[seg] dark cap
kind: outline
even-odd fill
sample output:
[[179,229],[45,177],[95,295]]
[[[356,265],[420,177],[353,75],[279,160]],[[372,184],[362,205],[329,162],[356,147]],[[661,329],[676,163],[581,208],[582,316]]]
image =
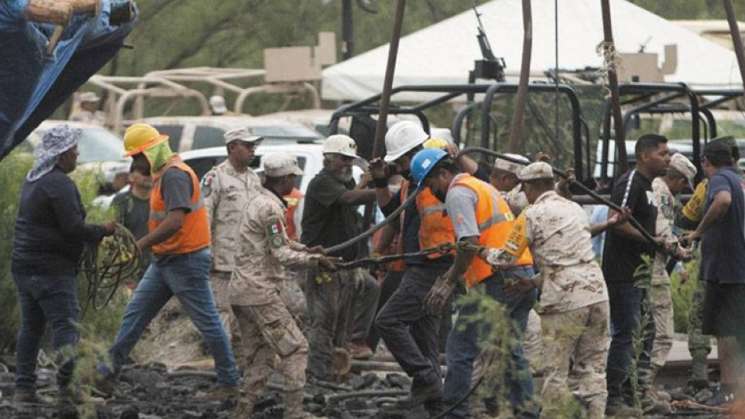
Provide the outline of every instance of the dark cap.
[[731,146],[724,141],[711,141],[704,147],[703,156],[717,167],[727,163],[733,162]]
[[739,160],[740,156],[738,147],[734,137],[732,136],[720,136],[709,141],[709,144],[717,142],[717,143],[721,143],[727,145],[730,149],[733,160]]

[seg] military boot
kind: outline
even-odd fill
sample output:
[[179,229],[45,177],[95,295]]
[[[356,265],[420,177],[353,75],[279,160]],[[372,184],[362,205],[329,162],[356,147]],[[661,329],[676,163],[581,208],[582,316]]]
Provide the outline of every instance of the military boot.
[[691,375],[688,381],[687,386],[690,393],[695,393],[704,388],[708,388],[709,384],[708,377],[707,358],[707,354],[701,351],[692,353]]

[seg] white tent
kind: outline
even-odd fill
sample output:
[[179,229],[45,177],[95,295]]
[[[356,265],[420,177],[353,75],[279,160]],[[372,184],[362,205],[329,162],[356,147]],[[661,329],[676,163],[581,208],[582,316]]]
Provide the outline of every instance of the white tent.
[[[656,52],[664,60],[664,45],[676,43],[678,50],[678,64],[675,73],[666,77],[669,82],[685,82],[693,86],[712,87],[727,87],[741,84],[734,53],[694,33],[624,0],[612,0],[611,5],[616,49],[621,52],[636,52],[644,45],[646,52]],[[394,86],[409,84],[466,84],[469,71],[481,54],[476,38],[476,19],[472,10],[469,10],[401,38],[394,81]],[[563,70],[583,69],[587,67],[601,67],[603,63],[597,47],[603,40],[600,0],[560,0],[558,13],[559,29],[559,68]],[[332,100],[359,100],[378,93],[382,90],[388,48],[387,44],[327,68],[323,71],[322,98]],[[522,16],[520,0],[494,0],[478,7],[488,36],[496,56],[505,58],[508,81],[516,81],[520,66],[522,46]],[[532,78],[543,78],[546,71],[555,67],[554,51],[554,0],[532,0],[533,25]],[[405,100],[416,98],[410,95]],[[397,96],[393,100],[404,98]]]

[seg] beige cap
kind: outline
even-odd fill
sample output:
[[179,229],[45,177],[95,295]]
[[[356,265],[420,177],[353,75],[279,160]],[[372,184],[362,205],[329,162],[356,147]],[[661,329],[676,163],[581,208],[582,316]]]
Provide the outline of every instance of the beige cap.
[[79,101],[82,102],[98,102],[100,101],[100,97],[94,92],[84,92],[79,95]]
[[679,153],[675,153],[671,158],[669,167],[674,169],[685,177],[688,181],[692,187],[697,170],[694,164],[687,158],[683,154]]
[[514,174],[519,175],[520,171],[530,162],[527,158],[521,155],[517,154],[509,154],[509,153],[504,156],[517,160],[522,161],[526,164],[521,164],[508,160],[500,158],[497,158],[494,163],[494,168],[500,170],[506,171]]
[[241,141],[249,143],[256,143],[264,139],[262,136],[253,135],[248,128],[238,128],[225,132],[223,136],[224,136],[225,143],[226,145],[234,141]]
[[286,153],[274,153],[262,157],[262,163],[264,174],[268,177],[280,177],[288,175],[298,175],[296,176],[304,175],[298,164],[297,158],[293,155]]
[[357,146],[354,140],[348,136],[340,134],[336,134],[328,137],[324,142],[322,148],[322,154],[339,154],[348,157],[357,158]]
[[542,179],[554,179],[554,174],[552,168],[548,163],[540,161],[532,163],[524,167],[520,172],[518,176],[521,181],[526,181]]

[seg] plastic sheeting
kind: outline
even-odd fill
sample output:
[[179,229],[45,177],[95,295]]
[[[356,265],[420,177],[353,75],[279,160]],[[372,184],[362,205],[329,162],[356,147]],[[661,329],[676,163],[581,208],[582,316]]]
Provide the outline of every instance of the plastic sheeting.
[[121,26],[111,26],[108,21],[113,0],[101,0],[101,12],[98,16],[78,15],[73,17],[51,54],[47,54],[48,40],[54,30],[54,25],[29,22],[23,15],[29,0],[1,0],[0,5],[0,160],[4,157],[17,145],[27,137],[29,133],[48,117],[73,93],[112,58],[121,47],[126,36],[130,33],[136,19]]

